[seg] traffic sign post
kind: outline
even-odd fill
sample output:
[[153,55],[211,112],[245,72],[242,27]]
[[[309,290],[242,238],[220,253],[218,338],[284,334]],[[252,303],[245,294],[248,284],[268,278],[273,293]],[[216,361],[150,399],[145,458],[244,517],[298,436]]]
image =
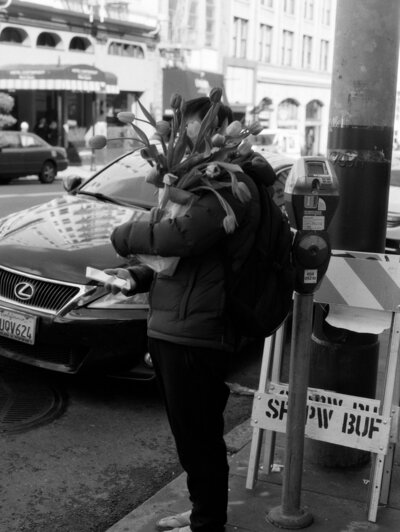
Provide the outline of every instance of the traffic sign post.
[[[384,389],[381,399],[373,399],[308,387],[306,394],[305,425],[304,435],[312,440],[340,445],[346,448],[374,453],[375,458],[371,473],[368,520],[375,523],[379,504],[386,504],[389,496],[394,453],[399,437],[399,366],[398,361],[400,340],[400,256],[333,250],[328,269],[320,287],[313,296],[314,302],[329,305],[332,315],[342,315],[344,310],[348,328],[353,326],[351,322],[366,324],[370,317],[374,323],[378,321],[390,330]],[[266,341],[259,387],[254,399],[252,416],[253,436],[246,487],[251,490],[256,482],[263,439],[265,435],[264,452],[264,470],[268,473],[271,469],[274,453],[275,434],[279,432],[289,434],[289,403],[292,374],[289,378],[289,384],[278,382],[283,353],[282,341],[276,341],[283,334],[280,329],[274,337]],[[299,499],[292,499],[290,494],[285,496],[290,505],[298,509]],[[292,337],[291,351],[296,348],[295,338]],[[290,474],[284,471],[284,484],[288,482],[285,476]],[[352,271],[350,275],[343,275],[343,271]]]

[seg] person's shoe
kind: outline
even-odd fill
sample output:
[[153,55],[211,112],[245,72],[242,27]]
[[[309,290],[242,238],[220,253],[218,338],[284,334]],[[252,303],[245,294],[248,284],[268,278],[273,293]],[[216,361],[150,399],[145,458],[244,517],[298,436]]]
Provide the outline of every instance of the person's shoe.
[[183,532],[190,532],[190,520],[191,510],[182,513],[162,518],[156,524],[156,528],[161,531],[168,531],[172,532],[176,531]]

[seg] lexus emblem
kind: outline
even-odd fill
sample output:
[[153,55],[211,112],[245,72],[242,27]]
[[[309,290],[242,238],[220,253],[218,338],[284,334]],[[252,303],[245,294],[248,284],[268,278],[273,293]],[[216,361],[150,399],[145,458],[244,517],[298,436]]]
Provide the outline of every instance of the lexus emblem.
[[25,301],[29,300],[33,297],[35,290],[34,286],[31,284],[27,282],[21,282],[17,284],[16,284],[14,288],[14,293],[16,297],[20,299]]

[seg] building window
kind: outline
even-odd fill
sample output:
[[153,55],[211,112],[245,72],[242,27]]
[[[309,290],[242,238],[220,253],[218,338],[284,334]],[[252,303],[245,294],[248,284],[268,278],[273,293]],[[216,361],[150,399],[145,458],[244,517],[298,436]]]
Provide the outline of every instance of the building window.
[[260,0],[262,6],[270,8],[273,8],[273,1],[275,0]]
[[60,43],[61,43],[61,39],[57,34],[48,32],[41,32],[37,38],[36,45],[42,47],[53,48],[57,48]]
[[281,64],[284,66],[292,66],[293,56],[293,51],[294,33],[287,30],[283,30],[282,47]]
[[290,15],[294,15],[295,11],[295,0],[284,0],[284,12]]
[[111,55],[143,59],[144,57],[144,52],[142,47],[138,45],[121,42],[115,41],[111,41],[108,47],[108,54]]
[[329,41],[325,40],[321,40],[320,57],[320,70],[324,71],[328,71],[329,50]]
[[237,17],[234,17],[234,23],[233,46],[233,56],[240,58],[245,58],[247,53],[247,45],[248,25],[248,21],[249,20]]
[[314,0],[305,0],[304,7],[304,18],[307,20],[313,20],[314,18]]
[[260,29],[259,52],[259,61],[267,63],[271,63],[272,34],[273,28],[270,26],[264,24],[260,24]]
[[329,26],[331,22],[331,0],[323,0],[322,9],[322,23]]
[[298,118],[298,109],[299,105],[298,102],[290,98],[281,102],[278,106],[278,114],[277,118],[280,125],[289,123],[296,122]]
[[15,44],[21,44],[28,38],[28,34],[23,30],[18,28],[12,27],[6,27],[1,31],[0,36],[0,42],[7,42]]
[[313,121],[321,121],[322,117],[322,111],[323,103],[318,100],[311,100],[306,106],[306,120]]
[[198,1],[192,0],[189,4],[188,18],[187,22],[186,33],[185,32],[186,38],[186,42],[189,44],[195,44],[197,40],[198,15],[197,11]]
[[311,36],[303,35],[302,61],[302,67],[305,68],[311,68],[312,60],[312,38]]
[[215,45],[215,0],[206,0],[206,17],[205,40],[205,46],[210,47],[214,47]]
[[76,36],[71,39],[69,46],[69,49],[75,51],[93,51],[93,47],[91,42],[88,38]]

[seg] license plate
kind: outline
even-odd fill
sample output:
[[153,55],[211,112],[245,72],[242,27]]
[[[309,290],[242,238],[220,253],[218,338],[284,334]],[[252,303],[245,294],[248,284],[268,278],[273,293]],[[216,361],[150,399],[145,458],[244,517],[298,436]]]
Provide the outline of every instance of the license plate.
[[33,316],[0,308],[0,335],[8,338],[26,343],[34,346],[35,340],[37,318]]

